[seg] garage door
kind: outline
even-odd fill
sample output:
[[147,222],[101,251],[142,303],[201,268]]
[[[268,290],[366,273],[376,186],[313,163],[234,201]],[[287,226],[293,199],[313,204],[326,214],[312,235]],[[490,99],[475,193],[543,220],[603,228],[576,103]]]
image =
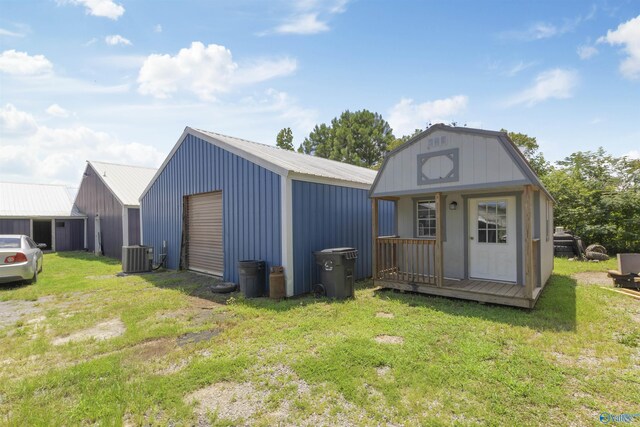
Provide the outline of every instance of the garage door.
[[222,192],[215,192],[188,196],[187,221],[188,232],[187,253],[188,269],[201,272],[222,276],[224,272],[223,239]]

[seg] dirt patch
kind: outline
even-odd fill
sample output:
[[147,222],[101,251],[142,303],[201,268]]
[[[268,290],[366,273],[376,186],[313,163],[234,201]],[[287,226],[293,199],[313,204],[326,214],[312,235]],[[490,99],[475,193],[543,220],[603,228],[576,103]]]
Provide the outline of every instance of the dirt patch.
[[104,340],[114,338],[121,335],[125,332],[126,328],[123,322],[119,319],[111,319],[111,320],[100,323],[91,328],[79,331],[64,337],[57,338],[52,341],[53,345],[62,345],[70,342],[74,342],[92,339],[99,340]]
[[564,353],[554,352],[549,353],[555,358],[558,363],[565,366],[587,368],[599,367],[605,364],[611,364],[616,362],[618,358],[612,357],[598,357],[593,350],[584,350],[577,356],[562,354]]
[[376,314],[376,318],[393,318],[395,317],[393,313],[383,312],[377,312]]
[[387,335],[380,335],[375,337],[375,341],[382,344],[393,344],[397,345],[399,344],[403,344],[404,340],[404,338],[403,337]]
[[386,377],[390,372],[391,368],[388,366],[378,366],[380,367],[376,367],[376,372],[379,377]]
[[35,301],[17,300],[4,301],[0,302],[0,328],[14,324],[20,320],[23,316],[33,314],[39,314],[42,310],[39,304],[51,301],[52,297],[42,297]]
[[164,356],[170,352],[175,347],[175,343],[172,339],[164,338],[166,339],[161,339],[150,341],[134,346],[136,358],[143,360],[148,360]]
[[581,273],[576,273],[571,276],[574,280],[580,284],[587,285],[597,285],[602,286],[613,287],[613,283],[612,279],[608,277],[606,272],[579,272]]
[[256,390],[251,383],[235,383],[225,382],[223,383],[218,383],[196,391],[186,396],[184,400],[188,403],[197,402],[196,411],[200,423],[204,424],[208,424],[208,414],[216,414],[219,419],[229,420],[238,422],[252,417],[264,404],[267,394],[267,392]]
[[178,337],[176,341],[177,345],[181,347],[189,344],[207,341],[220,334],[221,330],[219,329],[212,329],[198,332],[188,333]]

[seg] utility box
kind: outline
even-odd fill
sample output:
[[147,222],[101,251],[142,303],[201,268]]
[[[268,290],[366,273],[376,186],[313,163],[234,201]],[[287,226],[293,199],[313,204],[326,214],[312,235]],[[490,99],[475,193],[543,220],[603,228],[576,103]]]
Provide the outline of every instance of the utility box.
[[153,247],[136,245],[137,246],[122,246],[122,269],[123,273],[139,273],[152,271],[153,255]]
[[244,294],[246,298],[251,298],[262,297],[266,294],[265,271],[265,262],[260,260],[243,260],[238,262],[240,291]]
[[314,253],[316,262],[320,266],[321,272],[321,284],[325,295],[330,298],[341,299],[349,298],[354,296],[354,278],[355,264],[358,254],[357,248],[330,248]]
[[286,297],[286,288],[284,272],[284,268],[281,266],[272,266],[270,270],[269,281],[269,297],[273,299],[281,299]]

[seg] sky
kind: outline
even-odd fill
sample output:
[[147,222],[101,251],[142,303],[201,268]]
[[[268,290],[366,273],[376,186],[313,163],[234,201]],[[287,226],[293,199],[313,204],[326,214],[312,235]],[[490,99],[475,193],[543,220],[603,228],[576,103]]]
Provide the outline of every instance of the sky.
[[614,155],[640,157],[640,1],[540,1],[282,0],[152,1],[134,0],[0,0],[0,181],[52,183],[78,187],[86,160],[158,167],[188,126],[274,145],[278,130],[290,126],[297,147],[317,124],[326,123],[346,110],[366,109],[382,114],[399,138],[431,123],[456,123],[460,126],[520,132],[536,137],[547,160],[558,161],[576,151],[594,150],[601,146]]

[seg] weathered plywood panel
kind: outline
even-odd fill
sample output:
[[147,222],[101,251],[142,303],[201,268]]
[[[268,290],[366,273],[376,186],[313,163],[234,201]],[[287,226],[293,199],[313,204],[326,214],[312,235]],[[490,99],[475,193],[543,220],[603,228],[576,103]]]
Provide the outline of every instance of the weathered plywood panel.
[[140,208],[127,208],[128,222],[128,231],[129,245],[140,245]]
[[0,219],[0,234],[21,234],[29,236],[30,234],[30,219]]
[[[448,188],[478,186],[483,184],[508,185],[508,183],[521,184],[527,179],[497,136],[437,130],[390,156],[380,174],[373,195],[406,194],[434,192],[439,189],[444,190]],[[443,153],[454,149],[458,149],[458,179],[451,181],[420,184],[418,177],[422,167],[417,163],[420,155]],[[427,169],[432,177],[444,176],[448,170],[446,166],[450,163],[445,157],[440,157],[440,161],[429,161]]]
[[100,227],[102,238],[103,254],[113,258],[121,259],[123,239],[122,214],[123,208],[121,204],[104,184],[96,172],[91,166],[87,165],[76,199],[76,205],[81,212],[87,215],[87,243],[89,251],[93,251],[95,247],[95,217],[98,213],[100,217]]
[[84,247],[84,220],[56,220],[55,223],[56,247],[56,251],[71,251],[82,250]]

